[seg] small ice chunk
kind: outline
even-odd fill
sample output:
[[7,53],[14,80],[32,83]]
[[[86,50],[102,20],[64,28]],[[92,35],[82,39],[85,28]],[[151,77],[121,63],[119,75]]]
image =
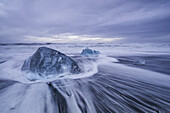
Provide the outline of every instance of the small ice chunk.
[[133,64],[136,65],[145,65],[145,60],[141,59],[138,59],[134,61]]

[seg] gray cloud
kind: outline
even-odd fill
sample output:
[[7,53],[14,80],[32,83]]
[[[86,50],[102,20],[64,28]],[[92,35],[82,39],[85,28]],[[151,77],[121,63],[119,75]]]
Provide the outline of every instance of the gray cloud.
[[[126,42],[170,42],[170,14],[170,1],[166,0],[141,0],[139,1],[129,0],[69,0],[21,0],[0,0],[0,42],[23,42],[27,40],[28,36],[41,37],[58,38],[60,37],[52,37],[55,35],[69,34],[75,36],[83,36],[87,35],[92,38],[94,37],[107,38],[116,38],[121,37]],[[29,41],[34,42],[35,38]]]

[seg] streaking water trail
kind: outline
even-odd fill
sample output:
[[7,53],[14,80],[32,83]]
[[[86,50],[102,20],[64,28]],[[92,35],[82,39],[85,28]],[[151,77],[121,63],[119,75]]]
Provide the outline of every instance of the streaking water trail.
[[[0,94],[0,107],[1,113],[63,113],[99,113],[126,112],[163,112],[170,112],[169,105],[170,107],[170,83],[168,82],[170,79],[168,75],[166,75],[154,72],[138,69],[133,68],[134,71],[131,71],[132,68],[118,64],[110,64],[108,65],[100,65],[97,73],[91,77],[74,79],[67,78],[65,79],[60,79],[50,82],[32,83],[26,84],[13,81],[4,80],[0,82],[1,87]],[[154,79],[151,75],[155,75]]]

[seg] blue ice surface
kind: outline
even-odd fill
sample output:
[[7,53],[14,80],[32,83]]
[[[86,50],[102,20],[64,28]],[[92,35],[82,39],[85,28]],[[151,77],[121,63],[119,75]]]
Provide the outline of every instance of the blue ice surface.
[[83,49],[83,52],[82,50],[81,55],[88,56],[97,56],[101,53],[99,51],[88,49],[90,48],[85,48],[87,49]]
[[75,61],[69,57],[62,53],[56,50],[45,47],[40,47],[33,55],[26,60],[25,61],[22,67],[21,71],[25,73],[30,73],[28,72],[35,74],[30,76],[31,75],[26,76],[31,78],[27,78],[32,80],[42,78],[50,78],[54,77],[58,75],[65,74],[77,74],[81,72],[80,68],[79,67]]

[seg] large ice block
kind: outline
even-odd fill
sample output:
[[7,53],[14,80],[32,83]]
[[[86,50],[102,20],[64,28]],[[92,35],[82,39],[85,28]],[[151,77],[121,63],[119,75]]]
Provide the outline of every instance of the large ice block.
[[[32,73],[36,75],[30,77],[28,78],[30,79],[34,78],[32,79],[37,79],[42,77],[43,78],[49,78],[54,77],[61,74],[77,74],[81,72],[80,68],[79,67],[75,61],[69,57],[62,53],[53,49],[52,49],[45,47],[40,47],[33,55],[26,60],[25,61],[22,67],[22,72],[27,73],[31,72]],[[37,75],[40,77],[36,77]],[[35,78],[33,77],[35,76]]]

